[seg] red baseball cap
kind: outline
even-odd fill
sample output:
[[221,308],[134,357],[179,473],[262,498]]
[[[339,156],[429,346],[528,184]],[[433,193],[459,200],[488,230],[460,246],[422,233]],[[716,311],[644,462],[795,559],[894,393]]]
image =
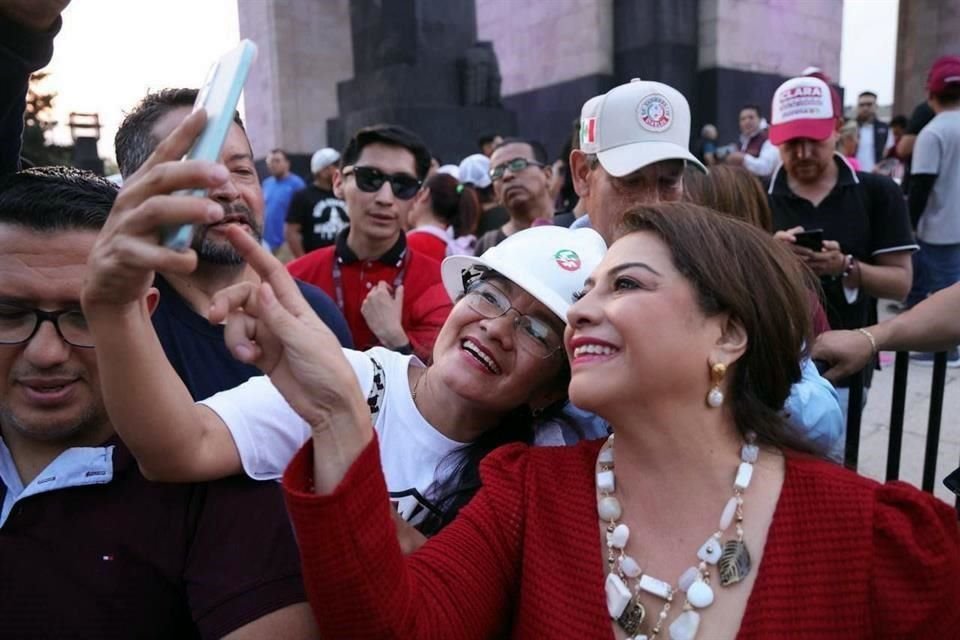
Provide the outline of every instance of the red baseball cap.
[[932,66],[928,75],[927,84],[927,90],[932,94],[936,95],[944,92],[949,85],[960,84],[960,56],[942,56],[935,61]]
[[817,77],[803,76],[788,80],[778,87],[774,94],[771,109],[770,140],[775,146],[796,138],[808,138],[816,140],[826,140],[836,129],[836,122],[834,102],[831,90],[827,83]]

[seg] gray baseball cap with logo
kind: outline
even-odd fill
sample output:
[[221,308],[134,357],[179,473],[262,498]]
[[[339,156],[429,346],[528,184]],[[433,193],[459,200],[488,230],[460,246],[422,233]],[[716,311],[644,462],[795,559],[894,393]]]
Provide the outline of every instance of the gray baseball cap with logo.
[[688,102],[680,92],[663,83],[635,79],[630,82],[614,88],[602,96],[595,96],[585,103],[581,112],[580,146],[583,151],[596,154],[601,165],[611,175],[617,177],[625,176],[651,164],[666,160],[684,160],[706,173],[706,168],[689,150],[691,118]]

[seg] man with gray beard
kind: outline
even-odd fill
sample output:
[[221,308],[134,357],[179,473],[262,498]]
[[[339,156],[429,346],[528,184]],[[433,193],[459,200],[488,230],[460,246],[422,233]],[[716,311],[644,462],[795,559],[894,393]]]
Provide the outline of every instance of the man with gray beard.
[[[212,207],[221,207],[226,215],[216,223],[196,227],[192,248],[198,253],[197,269],[188,275],[156,273],[154,285],[160,292],[160,302],[153,316],[153,323],[167,356],[196,400],[236,386],[261,372],[235,360],[227,350],[223,338],[223,327],[210,325],[205,318],[213,296],[219,290],[237,283],[260,280],[227,240],[224,232],[231,225],[239,225],[259,240],[262,236],[264,199],[256,171],[251,146],[239,117],[236,113],[220,156],[220,163],[226,167],[230,178],[224,185],[208,192]],[[159,143],[190,113],[197,94],[196,89],[166,89],[146,96],[126,117],[118,130],[115,141],[117,161],[124,179],[137,172]],[[302,292],[317,314],[334,332],[344,346],[352,346],[350,334],[342,314],[330,298],[320,288],[298,281]],[[118,227],[111,242],[125,243],[125,230]]]

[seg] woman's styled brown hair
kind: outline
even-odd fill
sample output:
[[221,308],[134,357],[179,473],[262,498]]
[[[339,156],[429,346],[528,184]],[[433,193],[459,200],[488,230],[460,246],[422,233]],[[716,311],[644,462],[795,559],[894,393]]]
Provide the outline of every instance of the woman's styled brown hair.
[[767,195],[760,180],[743,168],[723,165],[710,167],[709,174],[687,168],[684,175],[685,196],[688,201],[701,205],[746,221],[772,234],[773,230],[772,215]]
[[[743,434],[754,430],[760,443],[812,453],[822,453],[787,423],[781,412],[792,385],[801,379],[800,361],[806,356],[805,345],[811,343],[811,314],[806,272],[789,250],[756,226],[690,203],[679,202],[637,207],[627,212],[616,237],[638,232],[652,232],[662,240],[670,252],[673,265],[688,281],[695,291],[700,309],[708,316],[726,312],[742,324],[748,341],[744,354],[729,370],[732,375],[728,396],[738,430]],[[709,376],[708,365],[704,362],[704,377]]]
[[447,174],[438,173],[427,179],[425,185],[430,191],[430,203],[433,213],[453,228],[455,237],[474,234],[480,217],[481,211],[479,200],[472,186],[460,184],[457,179]]

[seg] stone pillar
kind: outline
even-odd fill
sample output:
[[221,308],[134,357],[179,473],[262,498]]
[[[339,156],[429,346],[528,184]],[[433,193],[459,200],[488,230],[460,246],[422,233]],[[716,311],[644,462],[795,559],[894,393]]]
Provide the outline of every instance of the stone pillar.
[[696,139],[703,123],[714,123],[720,131],[719,143],[724,144],[738,139],[738,111],[742,105],[752,103],[760,106],[764,117],[768,119],[773,92],[785,79],[799,74],[808,66],[819,66],[836,84],[839,80],[843,3],[836,0],[699,0],[699,52],[696,96],[691,102],[693,122],[692,138]]
[[349,4],[353,54],[353,78],[338,84],[339,117],[328,121],[328,137],[342,145],[357,128],[385,121],[406,126],[422,136],[432,152],[446,162],[455,162],[476,151],[476,139],[485,132],[513,133],[516,126],[514,115],[500,105],[500,74],[493,48],[477,40],[476,12],[474,0],[351,0]]
[[336,87],[338,82],[350,77],[353,62],[350,35],[348,27],[349,5],[346,0],[238,0],[240,37],[252,39],[258,46],[258,57],[252,68],[244,92],[246,124],[256,158],[262,160],[271,148],[283,148],[290,154],[294,171],[304,177],[309,177],[309,158],[315,150],[328,145],[326,120],[337,115]]
[[628,83],[633,77],[661,82],[671,85],[686,96],[692,103],[696,88],[696,78],[698,47],[697,0],[614,0],[614,63],[616,84]]
[[591,97],[608,90],[613,84],[614,19],[613,0],[551,0],[547,3],[521,2],[514,0],[477,0],[477,22],[480,39],[492,41],[499,60],[503,79],[503,104],[516,113],[519,134],[542,141],[552,158],[556,156],[571,135],[573,122],[578,116],[582,104]]
[[894,104],[894,113],[910,114],[917,104],[926,99],[926,78],[933,61],[942,54],[960,55],[960,6],[955,2],[940,0],[900,0],[899,9],[898,34]]

